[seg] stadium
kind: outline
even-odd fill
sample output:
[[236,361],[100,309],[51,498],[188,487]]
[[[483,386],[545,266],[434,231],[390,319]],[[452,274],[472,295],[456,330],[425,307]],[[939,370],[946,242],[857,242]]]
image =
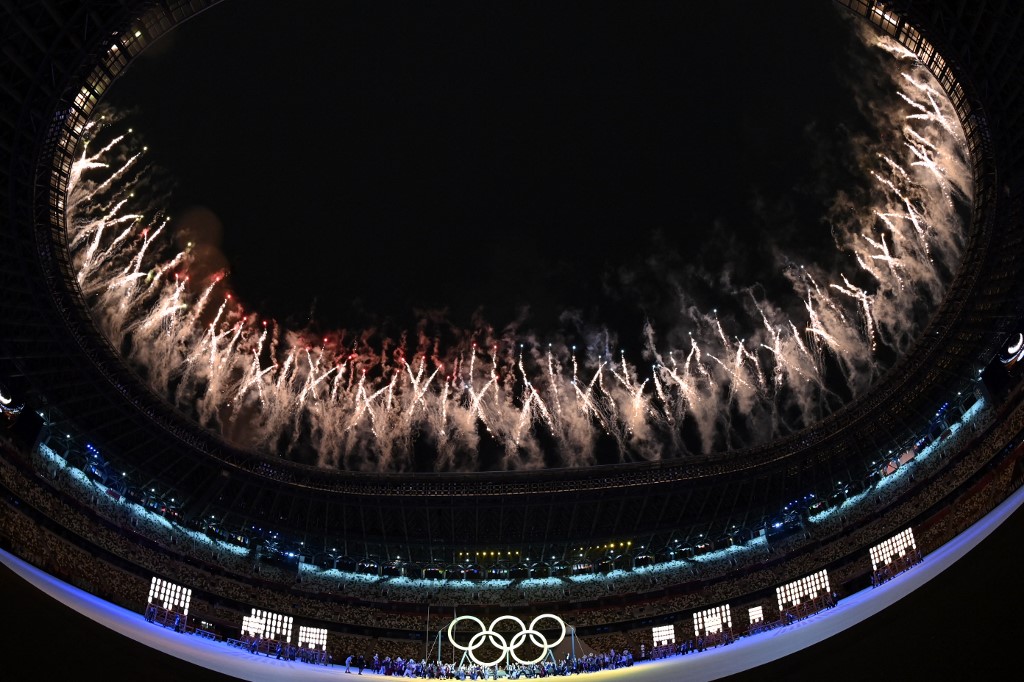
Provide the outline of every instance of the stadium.
[[44,2],[6,10],[3,112],[4,196],[1,258],[0,395],[5,431],[1,548],[44,572],[141,616],[151,602],[162,625],[184,614],[186,631],[237,648],[259,634],[266,654],[277,641],[331,654],[335,667],[353,652],[459,663],[458,631],[444,629],[461,614],[491,621],[508,614],[528,623],[542,614],[555,614],[571,628],[547,661],[628,649],[639,660],[691,656],[822,617],[845,600],[912,576],[972,525],[1012,497],[1024,480],[1019,399],[1021,216],[1024,194],[1023,8],[994,0],[987,2],[836,2],[917,56],[946,94],[963,130],[974,193],[959,268],[915,344],[861,396],[807,427],[742,451],[586,467],[470,472],[366,471],[329,469],[253,452],[215,435],[151,388],[98,328],[82,292],[68,232],[68,190],[88,123],[111,85],[149,45],[215,2]]

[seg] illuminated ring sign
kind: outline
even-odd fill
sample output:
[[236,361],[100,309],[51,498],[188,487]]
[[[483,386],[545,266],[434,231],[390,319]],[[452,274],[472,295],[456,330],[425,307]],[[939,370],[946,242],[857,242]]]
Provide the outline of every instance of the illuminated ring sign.
[[1006,350],[1008,357],[1001,359],[1004,365],[1012,365],[1024,359],[1024,334],[1019,333],[1016,341],[1009,346]]
[[0,415],[6,416],[11,415],[17,416],[24,407],[24,403],[16,405],[14,403],[14,394],[8,390],[8,388],[4,383],[0,382]]
[[[519,617],[511,615],[503,615],[494,620],[488,628],[481,619],[468,615],[460,616],[451,622],[447,631],[449,640],[455,648],[466,651],[473,662],[484,667],[491,667],[497,665],[507,653],[520,665],[531,665],[539,662],[548,654],[549,650],[563,641],[566,635],[566,624],[559,616],[551,614],[541,614],[532,620],[528,628]],[[472,621],[480,627],[480,632],[475,633],[464,647],[455,641],[453,630],[456,624],[464,620]],[[561,635],[553,642],[548,642],[547,637],[536,629],[536,624],[543,619],[553,619],[561,628]],[[486,640],[500,651],[499,657],[492,661],[480,661],[474,653]],[[536,659],[524,660],[517,655],[516,650],[528,640],[534,645],[541,648],[542,652]],[[497,632],[494,626],[503,621],[511,621],[518,624],[520,631],[514,634],[510,640],[506,640],[504,634]]]

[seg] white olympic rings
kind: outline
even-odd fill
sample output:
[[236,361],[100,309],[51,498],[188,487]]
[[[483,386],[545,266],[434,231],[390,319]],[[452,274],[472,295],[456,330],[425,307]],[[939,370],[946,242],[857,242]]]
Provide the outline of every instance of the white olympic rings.
[[[546,656],[550,649],[561,643],[566,635],[566,624],[559,616],[552,614],[541,614],[533,619],[528,628],[520,618],[512,615],[498,616],[488,628],[481,619],[469,615],[459,616],[449,624],[447,632],[449,640],[454,647],[467,652],[473,662],[483,667],[491,667],[497,665],[507,653],[520,665],[531,665],[539,662]],[[481,631],[474,634],[465,646],[458,644],[455,640],[453,630],[456,624],[464,620],[471,621],[479,625]],[[553,642],[548,642],[546,636],[535,628],[536,624],[543,619],[553,619],[561,628],[561,635]],[[497,658],[492,661],[480,661],[475,654],[475,650],[483,644],[485,639],[500,652]],[[526,642],[527,637],[534,646],[541,648],[541,653],[537,658],[530,660],[521,659],[515,651]],[[512,621],[518,624],[520,631],[513,635],[510,641],[506,640],[504,635],[494,629],[496,625],[503,621]]]

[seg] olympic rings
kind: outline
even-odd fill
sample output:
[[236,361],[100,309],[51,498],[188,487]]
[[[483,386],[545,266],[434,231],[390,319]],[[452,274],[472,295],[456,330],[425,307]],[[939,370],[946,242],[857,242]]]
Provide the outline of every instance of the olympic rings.
[[[449,640],[455,648],[466,651],[473,662],[483,667],[491,667],[497,665],[505,655],[509,655],[521,665],[531,665],[539,662],[548,654],[549,650],[562,642],[566,635],[566,624],[559,616],[552,614],[541,614],[533,619],[528,628],[520,618],[512,615],[498,616],[488,628],[480,619],[470,615],[459,616],[449,624],[447,632]],[[455,641],[453,630],[456,624],[463,620],[472,621],[480,627],[480,632],[475,633],[464,647]],[[553,642],[548,642],[546,636],[535,628],[536,624],[543,619],[553,619],[561,628],[561,635]],[[483,644],[485,639],[500,651],[498,658],[492,661],[480,661],[475,654],[475,650]],[[524,660],[517,655],[516,650],[528,640],[542,650],[539,656],[532,660]],[[518,624],[520,630],[509,641],[493,628],[501,621],[512,621]]]

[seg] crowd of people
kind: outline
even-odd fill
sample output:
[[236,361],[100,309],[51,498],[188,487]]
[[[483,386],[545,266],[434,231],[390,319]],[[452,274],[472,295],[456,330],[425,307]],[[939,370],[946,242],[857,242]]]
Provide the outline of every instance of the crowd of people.
[[872,587],[876,587],[890,580],[921,562],[924,558],[919,548],[914,548],[909,550],[904,554],[893,558],[890,562],[877,566],[872,574],[871,581]]
[[[424,627],[424,604],[533,606],[556,611],[575,626],[627,624],[642,619],[670,619],[684,638],[674,654],[700,649],[689,622],[692,610],[714,603],[732,602],[735,614],[745,610],[744,595],[797,578],[830,563],[830,583],[841,587],[858,575],[870,574],[866,546],[896,532],[938,502],[956,494],[956,504],[926,520],[917,534],[919,548],[936,548],[1004,498],[1011,484],[1012,470],[986,470],[995,453],[1024,427],[1023,407],[987,430],[992,415],[983,413],[867,491],[824,514],[808,519],[803,532],[769,544],[763,538],[694,560],[676,561],[609,574],[515,581],[431,581],[350,574],[301,564],[298,574],[254,561],[251,552],[183,527],[123,499],[117,499],[49,449],[32,453],[32,472],[13,464],[18,456],[0,456],[0,535],[16,554],[56,576],[123,607],[140,608],[149,589],[149,572],[194,589],[193,611],[217,623],[240,623],[243,604],[327,623],[351,624],[381,622],[396,630],[419,633]],[[417,671],[426,660],[423,642],[332,633],[329,655],[337,662],[339,652],[381,650],[390,670]],[[581,658],[583,667],[606,666],[610,652],[638,651],[649,631],[614,627],[608,632],[588,637],[588,644],[605,653]],[[783,622],[785,614],[779,611],[753,629]],[[701,590],[671,589],[699,578]],[[984,486],[964,484],[982,475],[989,476]],[[436,615],[427,628],[438,628],[447,616]],[[864,561],[840,560],[862,551]],[[454,660],[455,652],[447,648],[441,657]],[[28,509],[51,523],[34,521]],[[606,604],[608,597],[629,597]],[[526,676],[540,671],[520,670]]]
[[294,644],[271,638],[265,638],[260,635],[243,633],[239,639],[229,638],[225,641],[227,645],[241,648],[255,655],[263,655],[281,660],[297,661],[310,664],[329,666],[334,663],[333,655],[326,647],[304,646]]

